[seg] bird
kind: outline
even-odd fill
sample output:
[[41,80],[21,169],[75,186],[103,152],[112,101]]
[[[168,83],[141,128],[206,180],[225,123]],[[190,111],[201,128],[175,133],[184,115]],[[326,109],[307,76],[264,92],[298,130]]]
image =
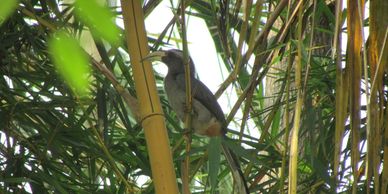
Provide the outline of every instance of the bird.
[[[201,136],[226,138],[227,129],[225,116],[215,96],[205,84],[195,77],[195,66],[191,57],[188,57],[189,61],[191,86],[192,100],[191,127],[195,133]],[[181,121],[185,121],[185,115],[187,110],[186,101],[185,64],[184,55],[182,50],[174,49],[169,50],[161,50],[153,52],[147,55],[143,60],[154,61],[162,61],[168,68],[168,72],[164,79],[164,89],[167,95],[168,102],[173,110]],[[249,192],[248,186],[235,155],[232,152],[224,143],[221,143],[221,147],[225,157],[230,167],[233,177],[235,181],[238,193],[244,194]]]

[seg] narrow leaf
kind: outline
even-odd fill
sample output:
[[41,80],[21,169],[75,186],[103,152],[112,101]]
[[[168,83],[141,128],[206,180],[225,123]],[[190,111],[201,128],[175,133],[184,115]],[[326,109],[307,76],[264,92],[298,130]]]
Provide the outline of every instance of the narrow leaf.
[[3,0],[1,1],[0,10],[0,25],[6,20],[9,15],[11,15],[17,6],[18,4],[18,0]]
[[76,0],[75,3],[75,12],[79,18],[81,20],[87,24],[90,29],[94,34],[99,36],[105,39],[113,44],[118,44],[120,40],[119,31],[117,27],[114,22],[114,16],[112,12],[107,8],[101,5],[95,0]]
[[218,176],[218,173],[220,165],[221,145],[221,138],[219,137],[214,137],[210,139],[208,150],[209,156],[209,178],[212,191],[214,191],[217,186],[218,182],[217,180]]
[[89,84],[86,76],[90,71],[88,64],[88,60],[86,55],[75,39],[69,36],[63,32],[58,32],[54,37],[50,39],[49,44],[49,49],[52,55],[53,60],[59,73],[70,86],[74,89],[76,93],[82,96],[86,94],[88,90],[87,89]]

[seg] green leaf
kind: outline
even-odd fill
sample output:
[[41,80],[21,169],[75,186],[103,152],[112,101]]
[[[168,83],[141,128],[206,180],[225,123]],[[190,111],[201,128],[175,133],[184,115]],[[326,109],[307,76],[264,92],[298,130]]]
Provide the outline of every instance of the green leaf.
[[11,15],[16,8],[18,4],[18,0],[1,0],[0,11],[0,26],[7,18],[7,17]]
[[64,79],[71,87],[75,93],[82,96],[87,94],[89,85],[87,77],[90,71],[90,68],[88,64],[88,60],[87,56],[76,40],[64,32],[57,32],[49,41],[49,49],[52,55],[53,60],[59,73]]
[[101,5],[95,0],[75,0],[75,12],[79,19],[86,23],[87,25],[94,34],[101,37],[105,39],[111,43],[117,45],[120,41],[119,30],[114,22],[114,16],[112,12],[107,8]]
[[212,192],[213,190],[214,192],[217,187],[218,181],[218,173],[220,165],[221,145],[221,138],[219,137],[214,137],[210,138],[208,150],[209,160],[209,178]]
[[236,143],[234,143],[232,139],[226,138],[224,138],[222,143],[228,147],[235,155],[243,157],[249,159],[250,161],[258,164],[260,162],[256,159],[258,158],[253,157],[251,153],[246,149],[239,145],[236,145]]

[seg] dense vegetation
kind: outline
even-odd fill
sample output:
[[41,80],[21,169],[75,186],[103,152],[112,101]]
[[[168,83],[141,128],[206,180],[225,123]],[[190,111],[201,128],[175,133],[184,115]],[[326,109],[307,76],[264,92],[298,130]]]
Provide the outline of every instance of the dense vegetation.
[[[154,51],[171,44],[183,49],[182,43],[186,43],[185,26],[180,21],[183,12],[187,20],[194,17],[205,20],[207,29],[212,36],[216,51],[221,59],[219,64],[206,64],[225,66],[229,73],[216,96],[226,95],[225,89],[231,85],[239,100],[231,102],[233,110],[224,114],[240,129],[229,134],[233,139],[230,143],[239,159],[252,193],[386,193],[388,186],[388,161],[388,115],[387,111],[388,83],[388,47],[387,43],[388,23],[388,4],[386,0],[364,1],[348,1],[347,8],[343,8],[342,1],[232,0],[188,0],[182,13],[180,1],[171,1],[170,7],[174,16],[163,32],[147,35],[149,48]],[[123,18],[120,2],[110,1],[104,6],[93,1],[78,0],[75,5],[72,1],[50,0],[4,0],[0,18],[0,193],[155,193],[146,141],[137,110],[131,105],[136,95],[132,64],[127,50],[133,45],[127,43],[124,29],[116,25],[110,17]],[[190,189],[192,193],[215,192],[232,193],[233,180],[223,158],[219,172],[209,170],[208,138],[193,136],[190,152]],[[156,81],[166,121],[178,186],[182,187],[182,162],[187,154],[182,134],[182,126],[167,103],[162,86],[162,78],[157,74]],[[145,19],[155,11],[161,0],[143,1],[143,11]],[[216,188],[210,180],[215,176],[218,181]],[[236,117],[236,111],[241,111],[242,117]]]

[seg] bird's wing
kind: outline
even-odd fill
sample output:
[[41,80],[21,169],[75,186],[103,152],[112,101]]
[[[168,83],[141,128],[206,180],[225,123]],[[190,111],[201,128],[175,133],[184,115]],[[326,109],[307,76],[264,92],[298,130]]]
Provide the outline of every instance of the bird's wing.
[[[192,97],[201,103],[206,107],[208,108],[211,113],[215,116],[217,120],[222,121],[220,122],[225,123],[225,117],[223,112],[214,95],[206,85],[204,84],[199,80],[193,77],[192,77],[191,81],[191,85]],[[184,74],[180,74],[176,76],[178,87],[185,91],[186,91],[185,76]]]
[[[193,99],[195,99],[201,103],[206,107],[208,107],[209,111],[220,121],[225,123],[225,117],[222,110],[215,97],[208,87],[199,80],[192,77],[191,82],[192,93]],[[222,149],[230,167],[233,177],[236,182],[238,193],[244,194],[248,194],[249,190],[245,179],[235,155],[231,151],[223,142],[222,145]],[[185,76],[184,74],[180,74],[176,76],[176,82],[180,90],[186,91]],[[225,138],[227,136],[222,136]]]

